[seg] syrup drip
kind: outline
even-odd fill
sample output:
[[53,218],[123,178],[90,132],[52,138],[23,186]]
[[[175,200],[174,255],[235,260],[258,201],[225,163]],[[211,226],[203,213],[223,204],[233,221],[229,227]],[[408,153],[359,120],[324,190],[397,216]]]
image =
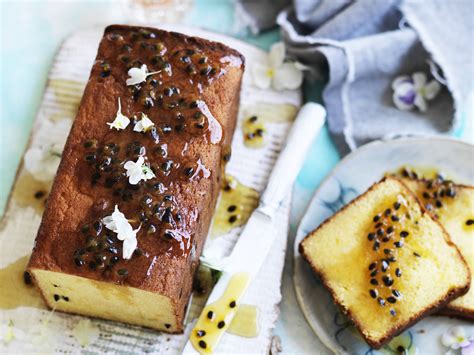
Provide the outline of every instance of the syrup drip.
[[249,284],[250,278],[249,274],[245,273],[237,273],[232,276],[224,293],[217,301],[206,306],[203,310],[190,336],[190,340],[194,348],[202,354],[211,354],[215,349],[222,335],[230,327],[230,318],[235,315],[240,305],[240,300]]
[[0,298],[0,309],[14,309],[20,307],[33,307],[42,309],[46,309],[43,303],[39,292],[33,284],[27,285],[25,282],[25,273],[29,258],[29,255],[20,258],[14,262],[0,269],[0,283],[1,287]]
[[241,125],[243,133],[245,147],[254,148],[261,148],[266,144],[267,130],[267,124],[293,122],[296,116],[297,109],[294,105],[286,104],[279,104],[259,103],[244,109],[244,119]]
[[257,337],[259,334],[259,310],[257,306],[245,304],[242,304],[239,308],[230,325],[227,332],[240,336],[250,338]]
[[214,238],[225,234],[236,227],[244,225],[248,220],[251,214],[258,205],[259,197],[259,193],[255,190],[242,184],[232,176],[226,176],[219,201],[213,218],[213,222],[211,232],[211,237]]
[[15,185],[12,196],[15,202],[21,207],[31,207],[35,210],[37,214],[41,216],[43,213],[47,198],[49,194],[51,187],[51,182],[46,182],[40,181],[35,179],[32,174],[24,172],[18,179]]

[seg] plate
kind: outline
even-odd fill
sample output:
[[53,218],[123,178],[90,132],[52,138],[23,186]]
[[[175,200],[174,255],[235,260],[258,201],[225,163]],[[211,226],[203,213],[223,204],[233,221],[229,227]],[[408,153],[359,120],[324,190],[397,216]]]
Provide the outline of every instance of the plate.
[[328,291],[324,288],[321,282],[313,273],[298,252],[298,246],[304,237],[341,208],[382,178],[385,173],[396,169],[404,165],[431,167],[436,168],[452,177],[455,181],[474,185],[474,146],[466,143],[447,138],[405,138],[389,141],[377,141],[366,145],[344,158],[318,188],[298,228],[294,248],[295,265],[294,284],[299,304],[310,326],[326,346],[335,353],[355,353],[359,354],[396,353],[399,346],[403,346],[409,354],[419,352],[433,354],[443,354],[449,350],[441,344],[441,336],[454,326],[461,325],[469,336],[474,336],[474,325],[466,321],[448,317],[432,316],[426,318],[407,330],[379,351],[375,351],[368,346],[355,328],[333,303]]

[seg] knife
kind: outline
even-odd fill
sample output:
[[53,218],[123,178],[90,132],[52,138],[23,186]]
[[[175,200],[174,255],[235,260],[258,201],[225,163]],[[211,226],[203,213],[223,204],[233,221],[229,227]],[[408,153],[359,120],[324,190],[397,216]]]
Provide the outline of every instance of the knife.
[[220,339],[230,324],[250,283],[254,279],[265,260],[273,242],[276,233],[274,223],[278,209],[283,201],[288,195],[304,162],[306,154],[309,149],[314,138],[325,123],[326,111],[321,105],[314,103],[306,103],[300,110],[287,138],[286,143],[275,164],[265,191],[262,196],[258,207],[252,214],[248,221],[224,267],[220,278],[214,287],[202,312],[190,334],[190,337],[184,349],[182,354],[209,354],[214,351]]

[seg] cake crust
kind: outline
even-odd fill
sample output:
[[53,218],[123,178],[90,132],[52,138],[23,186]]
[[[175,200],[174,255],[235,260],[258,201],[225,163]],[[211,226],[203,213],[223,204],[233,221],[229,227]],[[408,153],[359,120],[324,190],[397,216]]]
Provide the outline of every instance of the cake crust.
[[449,246],[454,247],[459,257],[466,265],[469,277],[468,282],[464,285],[452,289],[446,294],[444,298],[415,314],[408,320],[402,324],[400,324],[375,342],[364,334],[362,325],[354,315],[352,311],[343,305],[339,300],[336,293],[331,286],[325,273],[316,266],[304,248],[304,242],[325,225],[329,223],[337,214],[345,210],[354,203],[363,199],[375,189],[380,184],[387,180],[395,180],[405,187],[406,193],[416,200],[420,208],[423,217],[427,212],[416,196],[400,179],[393,177],[385,177],[378,182],[373,184],[369,189],[344,206],[335,214],[324,221],[313,231],[306,236],[300,243],[298,247],[299,252],[303,258],[308,264],[313,272],[318,276],[325,287],[329,292],[333,301],[337,306],[353,323],[369,346],[375,349],[379,349],[385,345],[392,339],[428,315],[435,313],[444,308],[450,301],[467,293],[470,286],[471,274],[464,258],[457,247],[451,240],[445,229],[439,222],[435,221],[442,229],[444,238]]
[[[191,290],[193,278],[208,230],[217,198],[224,166],[222,157],[229,154],[232,137],[236,125],[241,83],[245,62],[241,53],[220,43],[146,27],[111,25],[106,28],[76,117],[64,149],[61,161],[44,213],[28,268],[38,283],[36,270],[44,270],[133,288],[162,295],[171,300],[176,322],[172,329],[157,328],[165,331],[182,332],[185,310]],[[138,248],[130,260],[122,259],[122,243],[102,224],[102,219],[112,213],[116,204],[137,229]],[[126,161],[135,161],[142,156],[155,175],[154,179],[133,185],[129,183],[123,166]],[[144,83],[126,85],[129,68],[143,68],[145,64],[149,73]],[[119,110],[132,121],[124,130],[111,129],[107,124],[113,121]],[[155,126],[146,132],[134,132],[133,127],[142,117],[146,114]]]

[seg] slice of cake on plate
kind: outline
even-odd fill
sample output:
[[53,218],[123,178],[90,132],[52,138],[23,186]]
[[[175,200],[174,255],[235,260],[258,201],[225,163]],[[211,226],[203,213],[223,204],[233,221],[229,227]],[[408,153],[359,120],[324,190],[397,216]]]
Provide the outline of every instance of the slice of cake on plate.
[[[451,181],[443,179],[440,175],[434,179],[420,179],[404,178],[403,182],[414,192],[425,207],[445,228],[467,262],[472,273],[474,269],[474,187],[470,186],[455,184]],[[474,290],[471,288],[467,294],[452,301],[441,312],[441,313],[474,319]]]
[[441,225],[426,212],[413,194],[405,185],[395,178],[385,178],[323,223],[303,240],[299,247],[300,253],[323,282],[340,308],[353,322],[369,345],[378,349],[405,329],[425,316],[438,310],[454,299],[466,293],[470,285],[470,271],[464,259]]

